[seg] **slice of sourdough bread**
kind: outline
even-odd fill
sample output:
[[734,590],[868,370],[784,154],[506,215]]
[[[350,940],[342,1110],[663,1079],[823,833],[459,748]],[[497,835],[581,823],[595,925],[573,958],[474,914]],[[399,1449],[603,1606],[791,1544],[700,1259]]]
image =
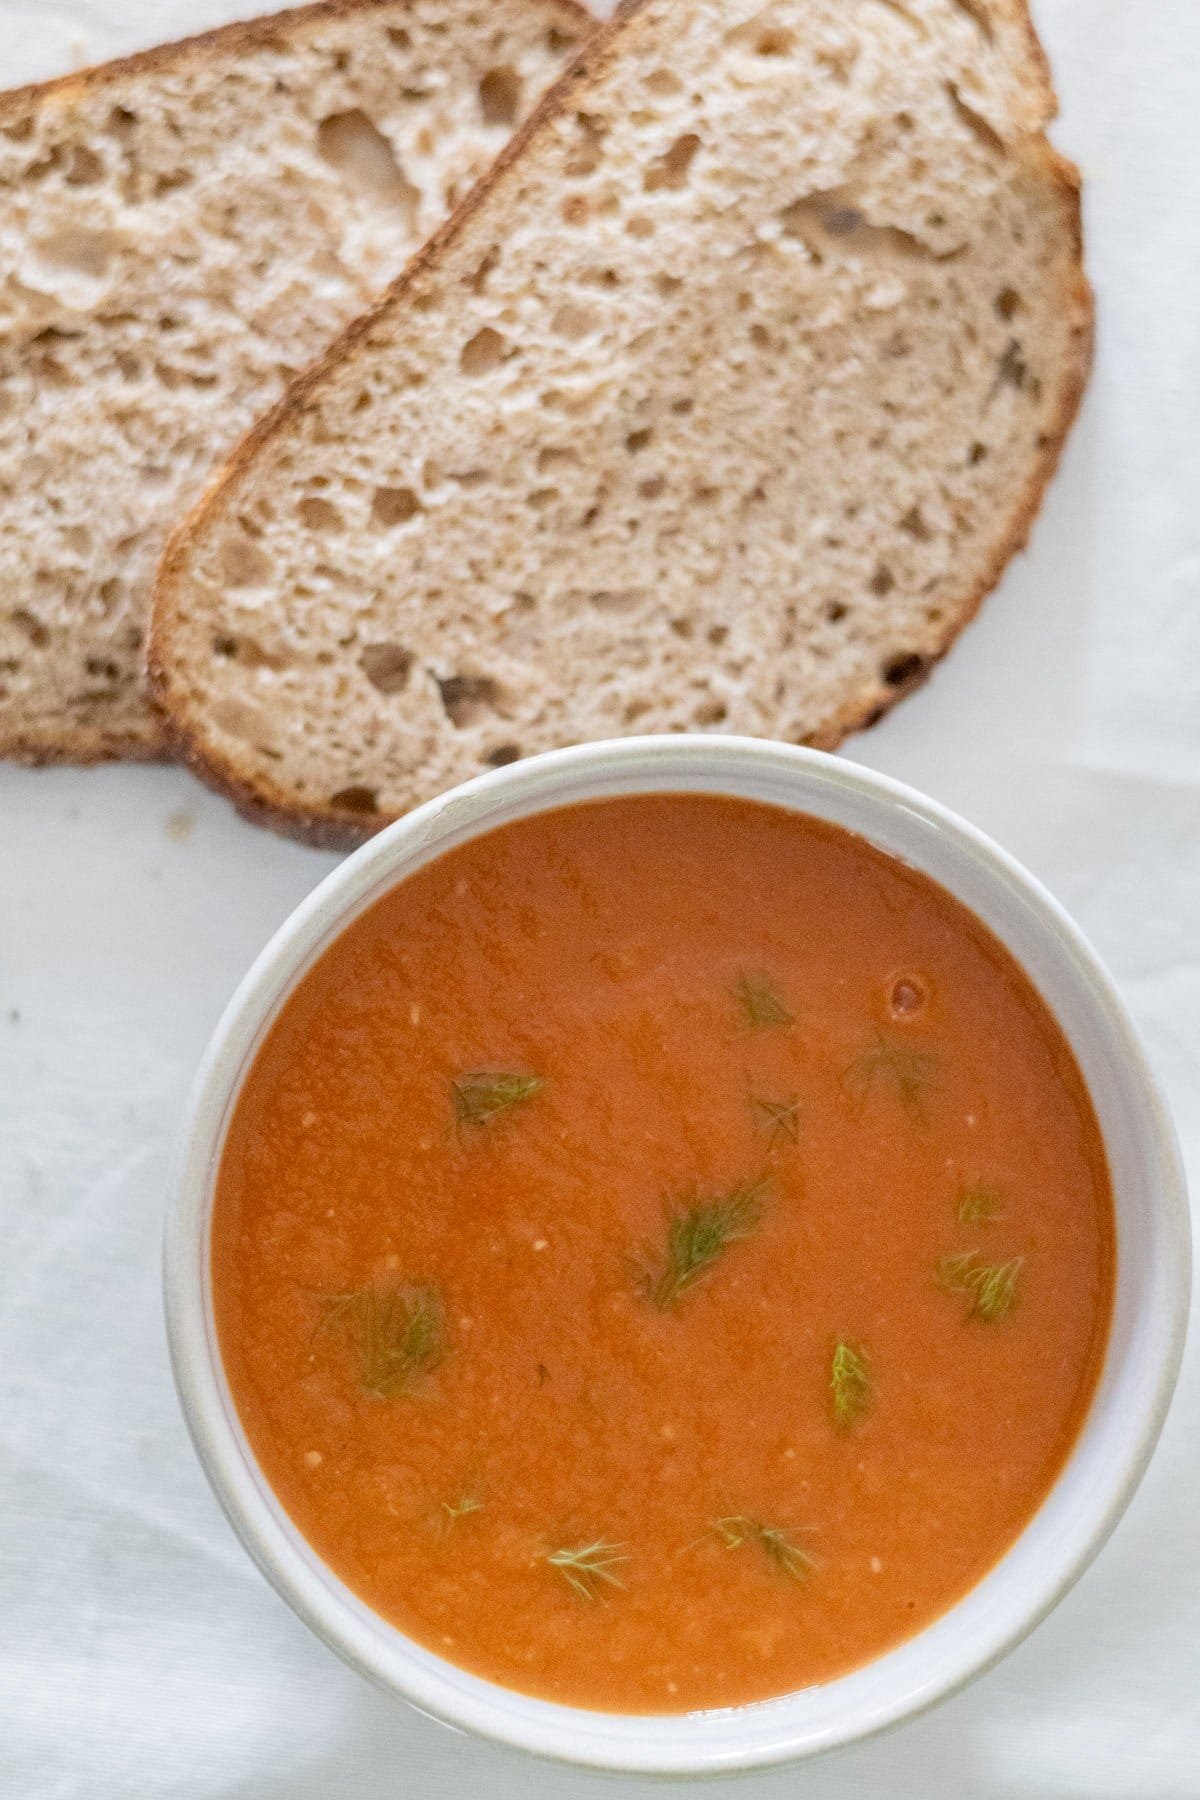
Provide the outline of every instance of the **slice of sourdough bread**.
[[146,696],[140,663],[154,569],[168,528],[195,499],[214,462],[342,326],[375,297],[489,163],[592,23],[576,0],[337,0],[211,34],[0,98],[0,753],[42,761],[160,753],[162,728]]
[[1024,5],[998,0],[637,0],[599,34],[469,200],[395,286],[249,436],[163,557],[150,648],[153,685],[196,768],[251,813],[317,842],[353,841],[449,783],[548,746],[628,731],[721,729],[831,746],[913,688],[975,610],[1027,533],[1087,377],[1091,313],[1081,259],[1077,177],[1041,134],[1054,101]]

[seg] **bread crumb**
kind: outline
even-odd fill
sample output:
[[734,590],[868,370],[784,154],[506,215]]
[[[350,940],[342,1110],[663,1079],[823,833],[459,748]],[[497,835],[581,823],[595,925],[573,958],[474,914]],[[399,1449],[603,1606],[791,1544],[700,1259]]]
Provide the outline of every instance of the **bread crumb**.
[[419,1025],[421,1017],[419,1003],[413,1002],[410,1006],[409,1013],[410,1022],[414,1028]]
[[549,1247],[548,1240],[542,1238],[533,1241],[532,1246],[533,1250],[538,1252],[546,1250]]
[[310,1467],[315,1468],[321,1465],[324,1460],[322,1453],[315,1449],[310,1449],[304,1453],[303,1462]]
[[183,842],[190,838],[195,828],[195,819],[190,813],[180,810],[169,814],[165,824],[166,835],[174,841]]

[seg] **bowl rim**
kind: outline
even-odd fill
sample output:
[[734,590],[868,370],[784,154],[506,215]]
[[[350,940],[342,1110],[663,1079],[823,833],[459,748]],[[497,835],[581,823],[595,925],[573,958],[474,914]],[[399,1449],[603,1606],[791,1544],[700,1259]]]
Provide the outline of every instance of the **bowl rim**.
[[[325,877],[278,928],[238,985],[211,1037],[195,1079],[176,1156],[164,1240],[164,1295],[171,1365],[189,1433],[212,1489],[238,1536],[273,1586],[314,1633],[364,1676],[445,1724],[567,1764],[623,1774],[691,1776],[748,1771],[800,1759],[886,1730],[954,1693],[1007,1654],[1073,1586],[1117,1524],[1145,1470],[1164,1422],[1182,1356],[1190,1291],[1190,1224],[1182,1162],[1169,1115],[1116,987],[1084,935],[1038,880],[984,834],[930,797],[841,756],[762,740],[708,735],[617,739],[552,751],[472,779],[419,807],[372,838]],[[1026,957],[996,925],[997,911],[1012,907],[1013,931],[1035,934],[1097,1034],[1139,1149],[1137,1194],[1118,1218],[1117,1303],[1128,1251],[1136,1249],[1143,1290],[1118,1358],[1115,1322],[1090,1413],[1048,1497],[997,1565],[943,1615],[906,1642],[837,1680],[754,1705],[687,1714],[603,1713],[530,1698],[463,1671],[384,1622],[335,1577],[301,1537],[259,1471],[234,1409],[217,1350],[208,1279],[208,1234],[212,1183],[233,1101],[266,1027],[305,970],[379,894],[455,846],[516,818],[613,794],[657,791],[725,793],[835,820],[898,856],[962,898],[939,855],[987,890],[995,910],[984,920],[1034,979]],[[1089,1481],[1072,1480],[1110,1379],[1118,1383]],[[1081,1046],[1048,996],[1044,996],[1079,1058]],[[1111,1165],[1114,1147],[1092,1090]],[[1037,1554],[1020,1554],[1033,1537]]]

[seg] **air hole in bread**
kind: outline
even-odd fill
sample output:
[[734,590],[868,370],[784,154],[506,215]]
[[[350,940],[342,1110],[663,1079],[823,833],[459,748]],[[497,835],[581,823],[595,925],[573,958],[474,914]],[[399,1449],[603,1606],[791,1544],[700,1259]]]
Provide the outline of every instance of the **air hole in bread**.
[[502,361],[506,342],[501,334],[490,327],[484,327],[465,344],[460,355],[460,367],[465,375],[476,377],[492,372]]
[[924,674],[927,665],[925,657],[915,652],[898,652],[886,660],[881,669],[881,676],[889,687],[896,688],[911,686]]
[[548,486],[532,490],[528,497],[528,502],[531,507],[539,511],[544,510],[562,497],[559,488]]
[[656,228],[653,220],[641,215],[634,215],[626,221],[625,229],[628,235],[640,240],[648,239],[654,236]]
[[565,165],[564,174],[569,178],[585,178],[594,173],[599,166],[603,141],[608,129],[606,122],[584,112],[575,114],[575,124],[581,138],[575,152]]
[[489,279],[500,260],[500,249],[498,245],[493,244],[477,266],[468,284],[472,292],[479,296],[485,291]]
[[409,51],[412,47],[412,41],[410,33],[404,27],[396,26],[386,26],[385,34],[390,44],[395,48],[403,52]]
[[598,611],[609,613],[619,613],[631,611],[643,604],[646,598],[645,590],[638,588],[623,588],[621,589],[603,589],[588,591],[587,598],[589,604]]
[[914,503],[899,520],[899,528],[920,542],[929,542],[933,534],[924,519],[920,506]]
[[194,178],[192,172],[185,169],[177,169],[170,171],[161,172],[155,176],[151,190],[151,197],[159,199],[191,185]]
[[673,190],[681,189],[686,185],[691,165],[700,147],[701,140],[696,133],[686,133],[677,138],[669,148],[647,168],[643,180],[643,187],[648,193],[664,189]]
[[859,54],[858,47],[851,41],[820,49],[816,52],[815,61],[834,81],[843,86],[848,85]]
[[262,710],[250,702],[233,695],[228,695],[216,701],[212,709],[212,721],[217,730],[254,744],[255,749],[266,756],[274,754],[270,748],[271,723]]
[[665,68],[659,68],[652,71],[646,76],[644,85],[649,93],[662,97],[669,97],[681,92],[683,84],[673,72]]
[[243,532],[226,538],[220,549],[220,567],[226,586],[235,589],[262,587],[269,583],[272,573],[272,565],[266,554]]
[[694,621],[689,615],[672,617],[669,622],[670,629],[676,636],[685,641],[691,640],[694,634]]
[[510,65],[488,70],[479,82],[479,97],[481,114],[485,124],[510,127],[515,123],[521,103],[522,85],[519,75]]
[[405,687],[414,662],[413,654],[402,646],[391,642],[378,642],[364,646],[360,658],[360,664],[367,678],[379,692],[392,695]]
[[35,648],[44,648],[50,643],[50,633],[44,624],[36,615],[24,608],[18,608],[10,614],[11,620],[25,635]]
[[696,503],[703,506],[713,506],[719,503],[722,496],[722,489],[715,485],[707,484],[698,484],[693,491],[693,496]]
[[998,316],[1006,322],[1011,320],[1021,306],[1020,296],[1016,290],[1010,287],[1005,287],[997,293],[994,303],[994,307]]
[[868,584],[871,592],[880,597],[886,596],[895,585],[895,577],[887,565],[880,563],[874,571]]
[[590,208],[585,195],[573,194],[568,196],[563,200],[561,210],[564,223],[574,227],[580,227],[586,224],[590,216]]
[[651,443],[654,431],[650,428],[644,428],[628,433],[625,439],[625,449],[632,454],[638,453],[644,449]]
[[841,622],[847,615],[848,608],[842,601],[828,601],[823,609],[825,619],[829,622],[835,624]]
[[546,48],[553,54],[558,54],[569,50],[575,47],[579,41],[577,35],[553,26],[547,30],[545,37]]
[[987,119],[965,101],[954,82],[946,82],[945,87],[953,109],[962,124],[990,151],[1001,156],[1007,155],[1007,147],[1004,140]]
[[794,34],[786,29],[766,23],[760,19],[754,19],[733,28],[725,33],[725,42],[734,48],[742,49],[762,57],[780,57],[789,55],[795,47]]
[[928,36],[924,22],[899,0],[874,0],[875,4],[899,18],[917,35],[923,38]]
[[952,0],[953,4],[975,24],[987,42],[992,42],[994,35],[992,21],[988,11],[982,0]]
[[118,104],[110,111],[105,129],[120,140],[127,141],[137,124],[138,118],[136,112]]
[[520,746],[514,743],[503,743],[489,750],[482,759],[485,766],[495,769],[509,765],[521,759],[522,753]]
[[94,185],[102,180],[105,174],[105,167],[101,158],[84,145],[75,145],[71,152],[65,176],[66,184],[77,187]]
[[687,416],[694,410],[694,402],[691,398],[683,397],[671,403],[670,410],[673,415],[681,417]]
[[465,729],[481,723],[491,716],[502,710],[502,691],[499,683],[487,676],[457,674],[446,678],[435,677],[444,710],[452,725],[457,729]]
[[988,456],[988,446],[984,443],[977,440],[970,447],[967,458],[968,466],[976,466]]
[[331,795],[329,801],[330,807],[339,811],[361,816],[374,815],[378,810],[377,790],[361,785],[350,785]]
[[284,652],[270,650],[254,637],[246,635],[226,641],[234,643],[230,659],[249,669],[267,669],[278,670],[286,667],[290,659]]
[[729,629],[727,625],[718,622],[710,627],[707,634],[708,642],[715,647],[719,647],[727,641],[729,634]]
[[545,446],[538,452],[537,465],[538,473],[545,473],[566,465],[579,464],[579,454],[574,448],[567,446]]
[[558,336],[570,342],[579,341],[600,329],[602,319],[596,309],[569,302],[557,308],[551,322],[551,329]]
[[417,494],[409,487],[380,487],[375,490],[371,512],[371,523],[378,528],[391,529],[409,522],[424,510]]
[[667,487],[666,479],[659,474],[641,481],[637,485],[637,492],[641,498],[651,501],[661,498]]
[[107,615],[113,612],[125,597],[125,584],[117,578],[111,578],[104,581],[100,586],[98,591],[102,608]]
[[317,128],[317,147],[320,154],[350,189],[375,202],[396,207],[410,228],[415,228],[420,198],[419,191],[405,176],[389,140],[364,111],[357,108],[325,117]]
[[728,716],[728,709],[726,703],[711,697],[699,705],[693,715],[693,721],[696,726],[702,728],[714,727],[724,722]]
[[316,495],[310,495],[301,500],[298,507],[300,520],[306,529],[320,533],[341,530],[344,523],[342,516],[330,502]]
[[45,236],[35,246],[38,259],[47,267],[97,280],[105,275],[117,246],[115,233],[105,230],[91,230],[78,227],[64,227]]
[[87,555],[92,546],[92,540],[91,533],[85,528],[81,526],[68,526],[63,530],[62,537],[64,544],[75,554],[82,557]]
[[66,365],[49,354],[31,359],[31,365],[41,384],[47,387],[63,389],[71,387],[74,383],[71,373]]
[[680,291],[685,284],[681,278],[662,272],[655,274],[654,281],[655,288],[662,298],[670,298]]

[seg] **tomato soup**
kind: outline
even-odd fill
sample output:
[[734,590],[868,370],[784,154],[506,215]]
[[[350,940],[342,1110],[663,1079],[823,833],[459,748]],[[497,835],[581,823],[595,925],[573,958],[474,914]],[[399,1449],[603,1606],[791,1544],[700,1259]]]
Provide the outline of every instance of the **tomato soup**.
[[932,881],[842,830],[784,810],[707,796],[657,794],[550,811],[483,836],[425,867],[359,916],[302,979],[269,1032],[237,1099],[217,1177],[210,1257],[221,1352],[239,1415],[265,1477],[318,1555],[374,1610],[430,1649],[509,1688],[602,1710],[662,1712],[745,1703],[827,1680],[878,1656],[942,1614],[993,1566],[1040,1505],[1070,1450],[1095,1386],[1108,1330],[1114,1278],[1114,1219],[1104,1149],[1088,1095],[1064,1037],[1025,975],[987,929]]

